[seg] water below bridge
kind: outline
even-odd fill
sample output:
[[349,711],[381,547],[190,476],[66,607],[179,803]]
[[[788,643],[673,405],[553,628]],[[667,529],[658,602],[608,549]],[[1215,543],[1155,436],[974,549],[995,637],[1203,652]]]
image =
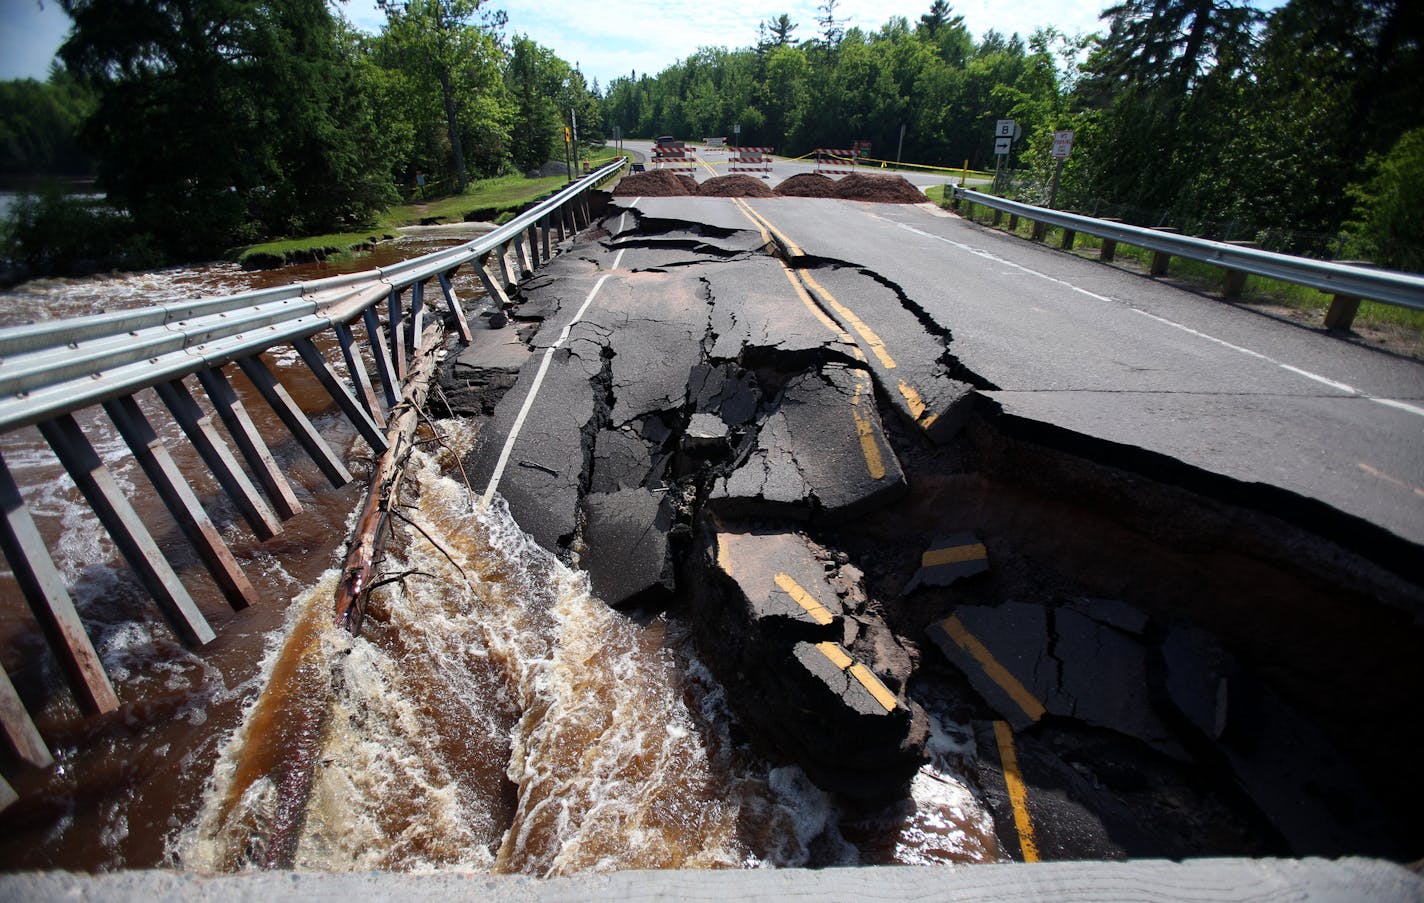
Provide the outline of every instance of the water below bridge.
[[[154,531],[219,637],[205,649],[189,650],[175,639],[35,430],[5,435],[2,447],[120,696],[121,708],[105,717],[81,716],[9,572],[0,577],[0,657],[57,758],[50,770],[5,768],[21,798],[0,817],[0,869],[57,868],[98,871],[166,865],[203,870],[235,869],[264,858],[251,839],[290,802],[270,780],[244,781],[245,762],[279,760],[312,776],[291,858],[299,868],[328,870],[460,868],[547,875],[594,869],[992,861],[1001,857],[991,819],[944,757],[926,767],[914,783],[914,802],[884,811],[844,811],[793,767],[773,767],[747,746],[714,679],[697,659],[683,623],[664,617],[629,620],[590,595],[587,580],[530,542],[499,504],[478,511],[458,466],[477,429],[467,422],[434,422],[414,460],[411,500],[391,544],[386,570],[405,578],[369,613],[365,635],[355,639],[325,629],[335,577],[370,454],[292,352],[268,354],[286,385],[335,448],[347,448],[357,483],[333,491],[293,442],[273,449],[305,509],[273,540],[258,544],[170,422],[164,436],[258,590],[263,603],[234,614],[174,529]],[[99,278],[32,282],[0,296],[0,326],[225,294],[379,265],[436,249],[428,235],[385,244],[373,257],[254,273],[226,264]],[[149,525],[167,518],[103,414],[88,410],[80,421]],[[946,755],[974,742],[970,733],[945,719],[934,724],[934,749]],[[271,681],[291,722],[265,721],[255,701]],[[281,434],[274,417],[255,402],[250,409],[268,437]],[[293,670],[288,653],[299,646],[319,667]],[[467,299],[477,291],[467,271],[455,287]]]

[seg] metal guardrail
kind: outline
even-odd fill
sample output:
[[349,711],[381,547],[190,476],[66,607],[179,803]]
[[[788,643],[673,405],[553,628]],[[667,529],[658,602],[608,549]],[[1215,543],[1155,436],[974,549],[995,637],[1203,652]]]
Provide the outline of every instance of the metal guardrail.
[[449,273],[521,238],[572,201],[611,178],[623,164],[621,160],[587,176],[500,227],[468,243],[382,268],[231,296],[0,329],[0,433],[139,390],[152,383],[220,365],[355,319],[388,295]]
[[[508,264],[512,252],[524,272],[553,257],[553,242],[592,224],[587,193],[614,177],[627,162],[621,157],[471,242],[391,266],[253,292],[0,329],[0,433],[35,424],[174,630],[187,643],[203,646],[216,635],[73,415],[79,410],[100,404],[233,609],[257,602],[255,591],[133,395],[152,387],[256,538],[264,541],[281,532],[281,521],[301,511],[301,505],[223,370],[234,362],[333,486],[345,485],[353,476],[260,357],[267,349],[290,344],[373,451],[386,450],[385,416],[402,403],[406,363],[424,351],[425,284],[435,281],[464,342],[473,338],[450,281],[457,269],[471,264],[489,294],[503,304],[516,279]],[[82,709],[100,714],[117,708],[117,697],[15,480],[0,455],[0,546]],[[53,758],[4,671],[0,668],[0,724],[23,762],[46,768]],[[194,374],[247,466],[244,471],[183,378]],[[333,331],[346,367],[340,375],[312,339],[326,330]],[[0,776],[0,810],[16,798],[11,786]],[[363,353],[351,326],[360,321],[367,340]],[[373,365],[381,390],[378,394],[367,366]]]
[[[954,186],[951,198],[958,204],[975,204],[1072,233],[1096,236],[1106,241],[1142,247],[1162,255],[1180,257],[1219,266],[1228,271],[1261,276],[1310,287],[1335,296],[1342,307],[1357,306],[1360,298],[1424,311],[1424,276],[1293,256],[1229,243],[1180,235],[1161,230],[1128,225],[1009,200]],[[1327,327],[1348,329],[1349,319],[1327,316]],[[1345,313],[1332,304],[1332,312]]]

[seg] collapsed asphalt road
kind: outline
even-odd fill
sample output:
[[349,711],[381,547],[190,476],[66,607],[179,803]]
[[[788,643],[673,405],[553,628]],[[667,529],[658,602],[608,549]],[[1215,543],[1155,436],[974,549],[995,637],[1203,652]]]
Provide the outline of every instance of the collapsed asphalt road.
[[1401,717],[1420,685],[1420,586],[1255,502],[1244,507],[1161,468],[1133,471],[1131,458],[996,403],[993,386],[962,361],[954,334],[908,289],[862,261],[786,253],[774,257],[770,224],[737,200],[681,199],[676,218],[649,202],[611,208],[601,232],[583,237],[522,284],[503,328],[482,330],[442,377],[453,412],[490,417],[467,468],[477,490],[501,497],[534,539],[588,571],[595,591],[609,604],[635,613],[668,606],[692,621],[700,648],[761,748],[847,799],[876,802],[897,796],[920,765],[932,730],[960,725],[964,767],[993,809],[1002,848],[1024,859],[1260,854],[1421,856],[1424,842],[1412,815],[1424,794],[1408,766],[1422,730]]

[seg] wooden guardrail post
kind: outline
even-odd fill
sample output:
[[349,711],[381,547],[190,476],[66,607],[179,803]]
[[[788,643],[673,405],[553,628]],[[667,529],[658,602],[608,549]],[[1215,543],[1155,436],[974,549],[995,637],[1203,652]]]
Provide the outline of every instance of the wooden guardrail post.
[[[1223,288],[1223,297],[1233,299],[1239,297],[1244,288],[1245,281],[1248,274],[1243,271],[1227,268],[1225,274]],[[1245,248],[1256,248],[1257,244],[1253,241],[1240,240],[1238,241],[1228,241],[1224,244]]]
[[[1102,241],[1099,260],[1106,263],[1114,261],[1117,243],[1116,239],[1108,238],[1103,238]],[[1120,223],[1123,221],[1118,218],[1100,217],[1105,222]]]
[[[1348,294],[1336,293],[1332,298],[1331,303],[1325,315],[1324,325],[1327,330],[1334,331],[1349,331],[1358,312],[1362,299]],[[1372,261],[1362,260],[1343,260],[1336,263],[1354,266],[1369,267],[1374,265]]]
[[[1153,250],[1149,270],[1149,274],[1155,277],[1167,275],[1169,262],[1171,257],[1170,253],[1158,250]],[[1180,230],[1170,227],[1158,227],[1156,231],[1173,234],[1180,234]]]
[[1060,248],[1065,251],[1071,251],[1075,245],[1076,237],[1076,230],[1065,228],[1063,232]]

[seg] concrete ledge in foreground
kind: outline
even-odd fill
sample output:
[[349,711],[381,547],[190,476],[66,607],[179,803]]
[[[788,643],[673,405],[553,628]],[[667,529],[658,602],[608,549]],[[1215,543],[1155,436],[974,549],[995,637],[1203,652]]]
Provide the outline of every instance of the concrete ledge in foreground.
[[213,876],[167,871],[138,871],[88,875],[59,872],[27,872],[0,876],[0,901],[111,901],[115,903],[159,903],[163,901],[302,901],[407,900],[546,901],[692,901],[735,900],[739,903],[768,900],[947,901],[1197,901],[1374,901],[1378,903],[1421,903],[1424,899],[1424,878],[1394,863],[1361,858],[1285,860],[1206,859],[1180,863],[1152,860],[1119,863],[1069,862],[941,867],[874,867],[815,870],[631,871],[545,880],[464,872],[343,874],[292,872],[266,872]]

